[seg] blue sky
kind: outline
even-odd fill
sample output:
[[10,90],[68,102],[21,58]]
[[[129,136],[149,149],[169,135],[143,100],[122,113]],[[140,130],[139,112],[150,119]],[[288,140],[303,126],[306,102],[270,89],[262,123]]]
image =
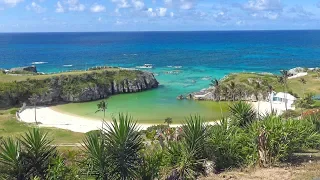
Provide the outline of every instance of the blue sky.
[[289,29],[320,29],[320,0],[32,0],[0,0],[0,32],[32,32],[99,31],[175,31],[184,30],[188,31],[195,30],[266,30]]

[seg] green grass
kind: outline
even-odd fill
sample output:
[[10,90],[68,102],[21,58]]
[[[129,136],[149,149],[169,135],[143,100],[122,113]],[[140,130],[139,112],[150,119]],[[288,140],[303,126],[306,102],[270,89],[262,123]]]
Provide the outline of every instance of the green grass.
[[[303,91],[306,93],[311,93],[320,94],[320,78],[318,78],[317,74],[313,72],[308,72],[308,75],[303,77],[307,82],[305,86],[300,82],[299,81],[300,78],[290,79],[288,81],[288,88],[289,92],[290,90],[294,93],[295,93],[300,97],[304,96],[303,95]],[[232,74],[227,77],[223,82],[224,83],[230,83],[228,82],[233,81],[236,83],[248,83],[248,79],[260,79],[265,81],[272,85],[276,92],[284,91],[282,85],[278,83],[277,77],[273,75],[266,75],[251,73],[239,73],[237,74]]]
[[79,71],[65,72],[56,74],[38,75],[25,74],[15,75],[6,74],[0,73],[0,82],[5,82],[22,81],[26,81],[27,79],[34,80],[41,80],[46,79],[57,76],[66,75],[64,76],[71,75],[79,75],[87,73],[89,74],[95,72],[100,73],[98,72],[107,71],[118,71],[121,69],[115,68],[106,68],[108,69],[98,70],[83,71]]
[[[9,113],[13,110],[8,110],[4,111],[4,110],[0,111],[0,137],[18,137],[32,128],[36,126],[34,125],[25,123],[17,121],[15,117],[16,116]],[[53,128],[40,128],[46,132],[48,132],[50,136],[54,139],[54,143],[58,144],[63,143],[76,143],[81,142],[85,134],[73,132],[71,131]]]

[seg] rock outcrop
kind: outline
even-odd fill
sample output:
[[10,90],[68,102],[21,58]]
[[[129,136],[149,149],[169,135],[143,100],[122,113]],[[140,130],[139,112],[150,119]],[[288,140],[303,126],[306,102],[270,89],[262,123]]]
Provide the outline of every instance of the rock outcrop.
[[139,71],[118,70],[120,71],[106,71],[80,74],[76,75],[63,75],[53,76],[49,78],[38,80],[29,80],[18,82],[0,83],[0,108],[6,108],[18,105],[20,105],[25,102],[30,103],[29,99],[32,95],[36,95],[37,99],[37,104],[42,105],[49,105],[63,103],[92,101],[106,98],[114,94],[131,93],[143,91],[158,87],[158,82],[155,78],[152,73]]
[[37,69],[36,66],[28,66],[26,67],[21,67],[13,68],[9,70],[9,73],[17,73],[26,72],[33,73],[37,73]]

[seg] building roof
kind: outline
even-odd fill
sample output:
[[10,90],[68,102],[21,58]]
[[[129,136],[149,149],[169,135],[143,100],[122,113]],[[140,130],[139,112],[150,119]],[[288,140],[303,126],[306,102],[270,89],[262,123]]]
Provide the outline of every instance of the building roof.
[[296,98],[290,94],[288,93],[280,92],[278,93],[273,97],[280,98],[291,100],[293,101],[297,99]]

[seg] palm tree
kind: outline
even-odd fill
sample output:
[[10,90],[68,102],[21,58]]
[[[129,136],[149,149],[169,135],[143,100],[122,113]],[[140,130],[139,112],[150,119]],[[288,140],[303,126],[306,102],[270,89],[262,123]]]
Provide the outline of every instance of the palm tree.
[[170,123],[171,125],[173,121],[172,118],[168,117],[167,117],[164,122],[165,124],[166,122],[169,128],[170,125]]
[[110,160],[112,165],[112,169],[111,174],[113,174],[115,179],[124,180],[134,178],[137,174],[140,161],[139,151],[143,148],[143,144],[142,139],[138,132],[138,128],[136,122],[134,122],[131,116],[120,113],[117,120],[114,116],[112,119],[112,123],[110,124],[105,123],[106,127],[107,127],[104,132],[105,134],[106,142],[108,145]]
[[305,85],[307,82],[304,78],[301,78],[300,77],[299,82],[303,83],[302,84],[303,98],[304,98],[305,94],[304,90],[305,91],[304,89]]
[[228,84],[229,92],[231,96],[232,101],[235,101],[235,96],[237,89],[235,88],[237,88],[235,83],[236,82],[232,81]]
[[223,117],[222,106],[221,108],[220,97],[221,89],[219,80],[216,79],[216,77],[213,81],[212,79],[210,86],[211,86],[215,87],[215,91],[214,91],[216,99],[217,99],[219,104],[221,115],[221,117]]
[[256,80],[254,87],[254,94],[256,99],[258,103],[258,109],[257,111],[259,121],[260,119],[260,103],[259,96],[261,92],[261,84],[257,81]]
[[105,114],[107,107],[108,103],[103,100],[104,101],[102,101],[97,104],[98,110],[94,113],[101,112],[102,110],[103,114],[102,128],[103,130],[103,126],[105,119]]
[[268,90],[270,105],[270,109],[271,107],[270,111],[272,114],[273,111],[273,107],[272,105],[273,99],[272,100],[273,95],[272,97],[273,89],[272,85],[268,85]]
[[287,105],[287,87],[288,89],[287,85],[287,81],[289,76],[289,72],[286,70],[281,70],[280,72],[282,76],[281,75],[282,79],[281,77],[281,83],[283,84],[285,93],[284,97],[285,101],[285,107],[286,111],[288,110]]
[[35,94],[33,94],[29,99],[30,103],[34,105],[34,111],[35,119],[35,123],[38,124],[37,120],[36,109],[37,107],[36,106],[40,98],[39,95]]

